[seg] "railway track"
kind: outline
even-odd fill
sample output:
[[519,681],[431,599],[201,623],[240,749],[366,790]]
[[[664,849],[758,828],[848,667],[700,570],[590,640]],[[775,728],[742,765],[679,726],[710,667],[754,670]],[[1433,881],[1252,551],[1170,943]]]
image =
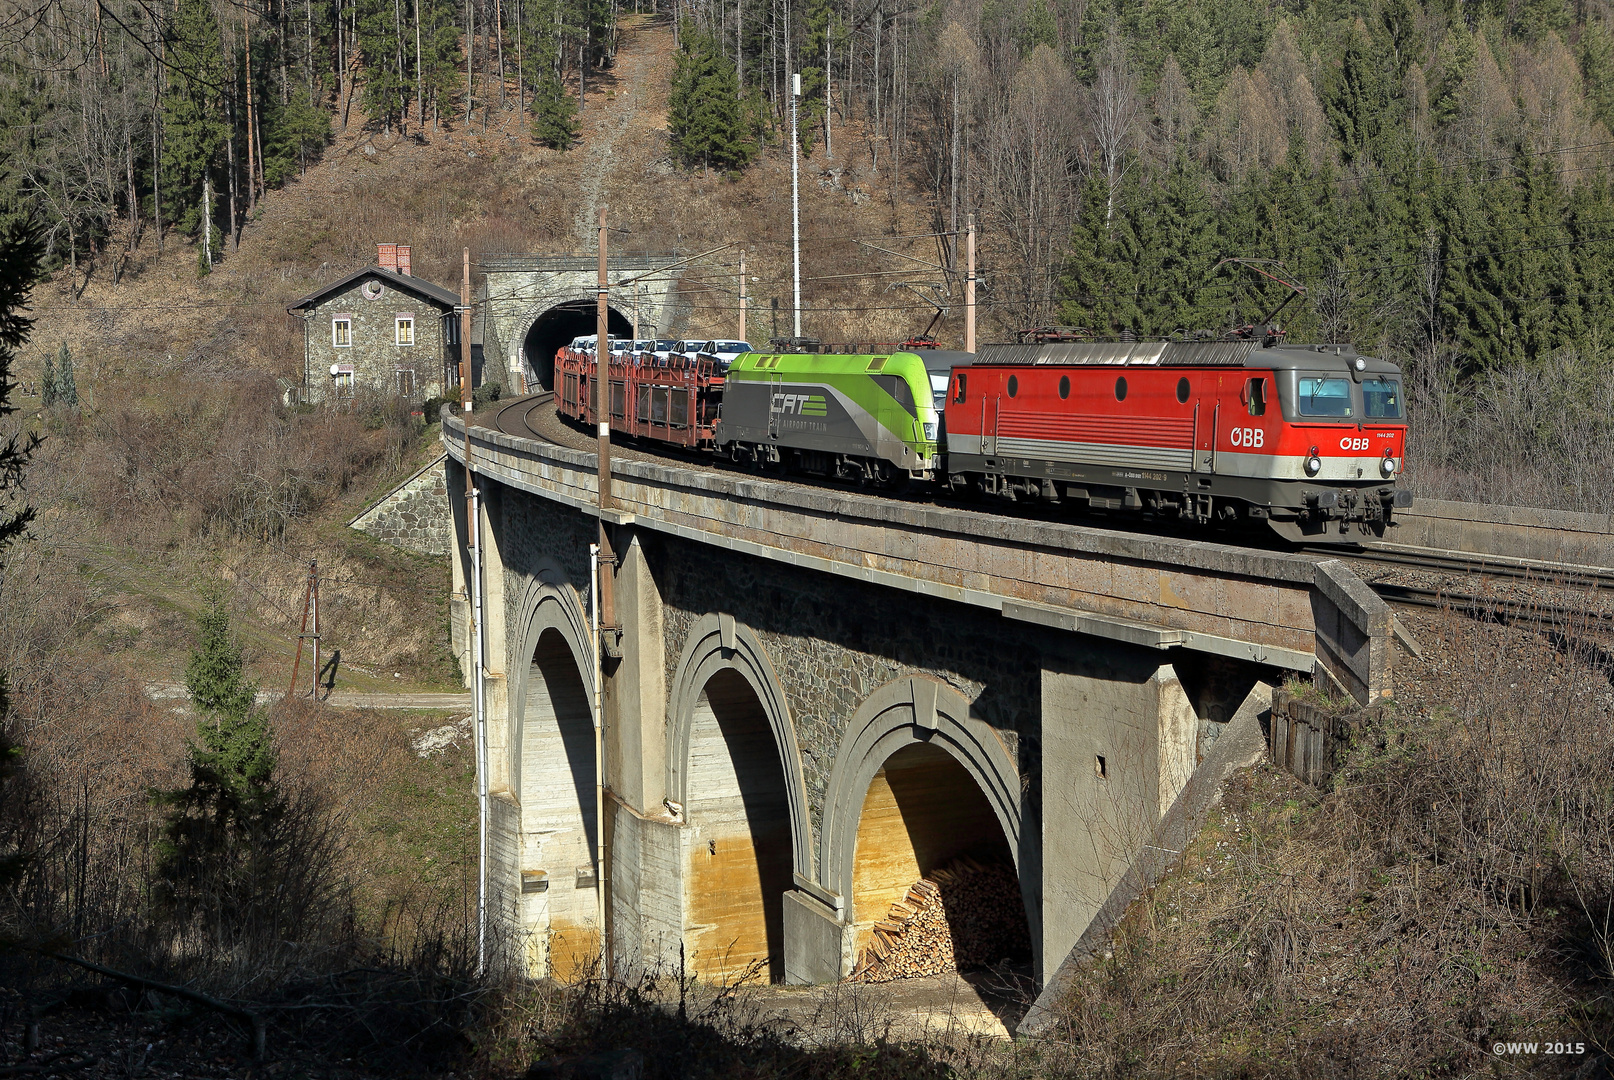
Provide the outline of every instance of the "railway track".
[[1491,622],[1531,621],[1586,630],[1601,628],[1614,624],[1614,612],[1526,599],[1402,585],[1385,582],[1369,582],[1370,587],[1389,603],[1444,610]]
[[[1614,569],[1392,545],[1370,548],[1350,549],[1310,544],[1300,549],[1305,554],[1379,566],[1579,589],[1614,588]],[[1445,610],[1486,621],[1511,622],[1524,620],[1583,630],[1603,629],[1614,623],[1614,612],[1602,612],[1578,606],[1446,588],[1438,589],[1374,580],[1364,573],[1364,581],[1390,604]],[[497,411],[488,426],[511,435],[561,446],[530,421],[533,413],[552,404],[552,391],[514,400]]]
[[1326,555],[1356,561],[1423,571],[1433,571],[1586,589],[1614,587],[1614,569],[1576,564],[1548,562],[1445,550],[1387,545],[1376,547],[1342,551],[1319,546],[1309,546],[1303,549],[1313,554]]

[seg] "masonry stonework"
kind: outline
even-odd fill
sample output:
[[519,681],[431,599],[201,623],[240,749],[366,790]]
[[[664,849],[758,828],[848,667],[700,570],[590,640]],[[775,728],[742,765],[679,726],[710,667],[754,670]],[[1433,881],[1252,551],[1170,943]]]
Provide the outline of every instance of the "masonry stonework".
[[453,549],[453,528],[445,470],[447,459],[446,452],[420,470],[350,522],[349,526],[386,543],[421,554],[436,556],[448,556]]
[[[595,643],[589,546],[599,538],[591,456],[476,429],[470,442],[479,479],[490,788],[511,806],[494,820],[498,910],[526,973],[565,975],[559,961],[601,946],[595,903],[606,910],[611,964],[624,967],[680,964],[714,982],[757,973],[797,983],[846,977],[884,909],[920,875],[972,850],[1013,865],[1019,877],[1036,978],[1052,973],[1113,895],[1213,746],[1257,681],[1325,662],[1364,672],[1363,694],[1388,684],[1381,614],[1337,567],[1251,553],[1203,555],[1162,542],[1049,532],[933,509],[908,525],[879,518],[897,511],[799,493],[797,488],[692,471],[625,464],[617,475],[617,506],[603,512],[614,551],[615,630]],[[446,476],[454,531],[454,642],[469,677],[470,539],[460,467]],[[1056,608],[1052,599],[980,601],[1012,578],[1042,587],[1068,579],[1115,603],[1137,603],[1138,621]],[[1249,591],[1280,587],[1302,600],[1277,609],[1299,629],[1309,613],[1316,652],[1265,644],[1271,621],[1249,618]],[[1221,635],[1169,630],[1213,602]],[[451,420],[444,435],[451,459],[463,460],[463,429]],[[604,790],[595,790],[595,745],[603,746]],[[960,568],[952,583],[928,580],[951,566]],[[911,558],[905,578],[881,569]],[[1131,595],[1164,597],[1157,612]]]

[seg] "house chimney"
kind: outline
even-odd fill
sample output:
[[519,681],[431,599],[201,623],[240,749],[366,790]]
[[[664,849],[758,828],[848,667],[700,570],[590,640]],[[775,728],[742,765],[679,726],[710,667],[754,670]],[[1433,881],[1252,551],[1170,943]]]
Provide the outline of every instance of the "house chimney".
[[396,245],[396,268],[399,273],[407,276],[411,276],[411,264],[410,245]]
[[378,264],[381,269],[396,272],[398,268],[398,246],[394,243],[379,243],[378,248]]

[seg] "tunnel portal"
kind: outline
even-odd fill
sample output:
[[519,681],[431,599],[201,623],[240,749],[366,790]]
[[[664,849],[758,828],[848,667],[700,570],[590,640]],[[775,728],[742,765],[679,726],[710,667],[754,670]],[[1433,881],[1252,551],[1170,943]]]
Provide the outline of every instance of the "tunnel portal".
[[[568,302],[551,308],[538,317],[526,333],[522,349],[523,357],[534,378],[534,389],[554,390],[554,360],[556,352],[576,337],[595,334],[597,326],[597,308],[594,300]],[[629,318],[613,308],[608,308],[608,330],[612,336],[626,338],[632,334],[633,328]]]

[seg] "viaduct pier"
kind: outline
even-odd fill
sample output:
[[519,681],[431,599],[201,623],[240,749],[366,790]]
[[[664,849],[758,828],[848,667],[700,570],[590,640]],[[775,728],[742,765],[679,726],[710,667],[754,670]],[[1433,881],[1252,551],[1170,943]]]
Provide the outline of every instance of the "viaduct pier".
[[[1063,961],[1233,718],[1288,673],[1300,673],[1368,702],[1391,691],[1391,616],[1384,603],[1338,560],[1009,516],[756,476],[676,459],[627,454],[613,462],[613,506],[598,508],[592,435],[546,438],[525,424],[499,431],[486,416],[445,418],[448,494],[454,512],[453,631],[463,670],[471,671],[466,457],[479,487],[484,685],[491,797],[489,910],[509,963],[562,978],[586,970],[600,950],[598,910],[606,911],[611,964],[688,969],[711,982],[745,976],[818,984],[849,975],[877,920],[922,875],[963,855],[1014,867],[1038,985]],[[596,655],[590,546],[603,515],[617,558],[610,573],[618,623]],[[604,762],[603,816],[596,813],[596,723]],[[519,405],[564,430],[543,394]]]

